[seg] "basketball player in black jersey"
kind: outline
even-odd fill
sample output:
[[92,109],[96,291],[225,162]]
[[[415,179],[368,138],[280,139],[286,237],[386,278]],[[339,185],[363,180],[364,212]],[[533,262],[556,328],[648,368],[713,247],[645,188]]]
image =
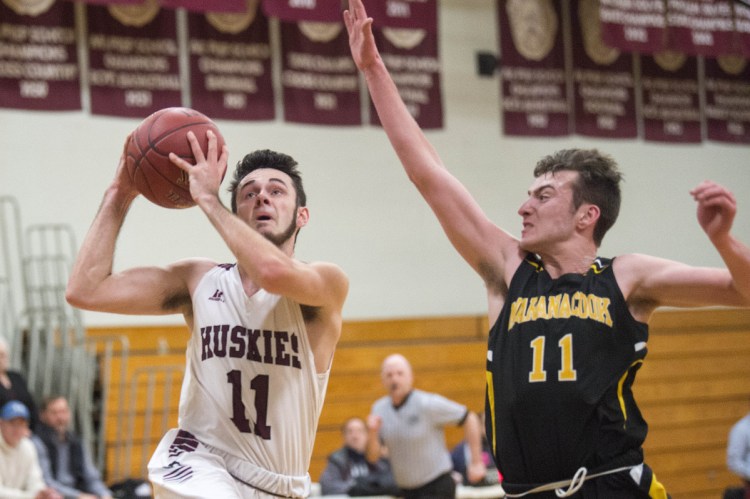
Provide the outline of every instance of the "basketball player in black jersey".
[[726,268],[701,268],[641,254],[629,254],[610,259],[596,257],[602,238],[618,217],[621,175],[613,159],[594,150],[565,150],[539,161],[527,199],[519,209],[523,225],[520,240],[491,222],[464,186],[447,170],[404,105],[376,47],[362,0],[351,0],[344,15],[354,61],[364,76],[381,122],[408,175],[432,209],[455,248],[485,282],[491,331],[487,359],[487,433],[509,497],[647,498],[666,498],[668,494],[643,461],[642,446],[647,430],[631,392],[634,375],[645,357],[649,318],[658,306],[750,306],[750,249],[730,234],[737,206],[733,195],[721,185],[706,181],[690,191],[697,204],[698,222],[726,264]]

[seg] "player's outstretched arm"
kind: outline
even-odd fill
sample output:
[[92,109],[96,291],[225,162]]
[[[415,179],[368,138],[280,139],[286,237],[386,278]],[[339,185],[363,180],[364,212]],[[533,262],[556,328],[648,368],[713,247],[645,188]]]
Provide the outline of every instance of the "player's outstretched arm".
[[452,243],[463,257],[483,278],[488,285],[503,280],[508,271],[504,268],[508,260],[519,261],[518,241],[489,220],[471,195],[459,181],[445,169],[439,156],[408,111],[378,52],[372,32],[372,18],[368,18],[362,0],[349,0],[349,10],[344,12],[344,19],[349,35],[350,47],[354,61],[362,73],[384,129],[409,178],[413,182],[432,209]]
[[126,154],[124,148],[115,178],[106,191],[98,212],[77,254],[66,289],[66,299],[72,305],[82,309],[125,314],[161,314],[181,312],[180,307],[190,300],[183,273],[188,267],[183,263],[167,268],[150,267],[129,269],[123,272],[113,272],[113,263],[116,241],[129,208],[138,193],[125,167]]
[[690,191],[697,203],[697,215],[700,224],[726,264],[726,268],[697,267],[674,261],[641,254],[624,255],[615,259],[614,268],[619,283],[635,317],[644,322],[657,307],[664,306],[686,307],[721,306],[750,307],[750,249],[732,236],[731,229],[736,210],[736,203],[732,194],[727,189],[712,182],[705,182]]
[[697,203],[697,217],[699,223],[719,253],[727,267],[732,278],[731,286],[744,300],[746,305],[750,307],[750,248],[738,240],[730,233],[737,210],[736,200],[732,192],[723,186],[710,181],[704,181],[690,192]]

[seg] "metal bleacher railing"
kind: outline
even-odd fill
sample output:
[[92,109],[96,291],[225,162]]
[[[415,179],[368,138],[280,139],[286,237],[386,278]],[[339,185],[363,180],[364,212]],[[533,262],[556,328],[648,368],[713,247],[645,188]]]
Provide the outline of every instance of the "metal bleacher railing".
[[[23,230],[18,200],[11,196],[0,196],[0,328],[0,333],[7,338],[10,348],[10,368],[21,372],[26,378],[30,391],[38,402],[51,394],[60,394],[67,398],[73,413],[74,429],[87,444],[97,466],[104,471],[106,452],[104,435],[107,411],[124,412],[124,398],[118,400],[120,407],[109,407],[112,359],[116,356],[122,357],[122,380],[129,351],[127,338],[115,335],[87,339],[80,312],[65,301],[65,289],[69,274],[77,250],[73,230],[65,224],[37,224]],[[118,417],[118,426],[124,430],[126,424]],[[115,459],[115,466],[119,466],[121,459]]]

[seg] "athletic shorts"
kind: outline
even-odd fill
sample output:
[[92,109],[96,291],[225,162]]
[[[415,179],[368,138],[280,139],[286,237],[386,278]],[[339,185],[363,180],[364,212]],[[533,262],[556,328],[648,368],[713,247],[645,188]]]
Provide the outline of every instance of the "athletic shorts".
[[[306,489],[302,477],[288,477],[272,473],[230,456],[223,456],[197,440],[192,434],[184,430],[172,429],[165,434],[154,453],[148,465],[149,476],[156,499],[192,498],[199,499],[211,498],[234,499],[266,499],[283,497],[294,498],[306,497],[309,493],[309,476]],[[238,470],[254,477],[254,481],[263,485],[258,487],[251,485],[250,480],[244,480],[228,470]],[[280,479],[285,482],[285,491],[275,494],[268,485]],[[286,483],[292,483],[295,487],[289,487]]]

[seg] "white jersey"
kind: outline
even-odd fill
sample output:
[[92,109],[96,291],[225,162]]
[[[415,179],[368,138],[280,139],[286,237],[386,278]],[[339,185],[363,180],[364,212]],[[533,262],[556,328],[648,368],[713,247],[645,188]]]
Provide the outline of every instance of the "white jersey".
[[280,475],[307,477],[317,426],[327,387],[330,370],[322,374],[317,373],[300,306],[290,299],[261,290],[249,298],[244,291],[237,266],[225,264],[214,267],[204,275],[193,294],[193,329],[187,348],[187,361],[179,408],[179,426],[211,450],[225,459],[230,474],[253,485],[256,473],[248,472],[243,463]]

